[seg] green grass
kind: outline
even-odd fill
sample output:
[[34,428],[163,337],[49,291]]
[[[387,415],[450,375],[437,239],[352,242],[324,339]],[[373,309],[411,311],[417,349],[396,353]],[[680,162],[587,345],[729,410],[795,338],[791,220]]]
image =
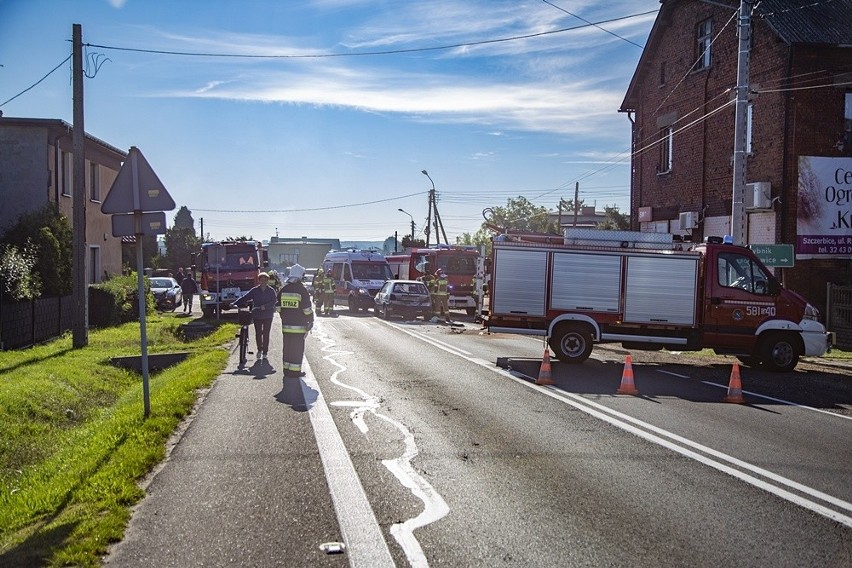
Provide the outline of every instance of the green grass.
[[109,364],[109,357],[140,354],[140,335],[138,322],[90,333],[88,347],[73,350],[70,335],[24,351],[0,352],[0,566],[98,566],[109,544],[120,540],[130,516],[130,507],[144,496],[137,482],[165,457],[166,442],[182,419],[192,410],[200,389],[207,388],[226,365],[228,353],[222,346],[233,338],[236,324],[223,324],[207,337],[183,343],[174,332],[183,320],[171,314],[149,316],[147,329],[148,353],[190,351],[187,361],[150,376],[150,416],[143,418],[142,377]]

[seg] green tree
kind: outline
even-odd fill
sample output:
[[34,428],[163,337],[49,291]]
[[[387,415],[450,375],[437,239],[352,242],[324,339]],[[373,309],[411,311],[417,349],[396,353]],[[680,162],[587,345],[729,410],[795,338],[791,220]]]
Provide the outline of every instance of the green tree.
[[2,242],[16,246],[19,251],[25,250],[28,245],[32,246],[37,258],[33,271],[37,280],[41,285],[41,294],[47,296],[64,296],[71,293],[72,285],[73,232],[68,219],[60,214],[55,204],[48,204],[40,210],[24,214],[5,232]]
[[402,237],[400,241],[400,245],[403,249],[411,247],[414,248],[421,247],[425,247],[425,240],[421,239],[416,239],[412,240],[410,234]]
[[0,244],[0,296],[16,301],[33,299],[39,296],[41,287],[37,275],[33,269],[37,260],[34,246],[30,242],[22,249],[10,244]]
[[192,255],[200,250],[201,244],[200,240],[195,234],[194,229],[190,229],[173,227],[167,230],[164,237],[166,252],[165,257],[160,264],[174,271],[182,267],[188,267],[191,265]]
[[581,199],[577,200],[575,205],[575,199],[561,199],[560,202],[562,206],[562,213],[573,213],[575,210],[575,207],[578,212],[585,206],[585,201]]
[[522,195],[517,198],[509,198],[505,207],[496,206],[490,209],[490,215],[481,228],[488,229],[488,225],[499,227],[501,230],[559,234],[557,223],[549,221],[547,208],[534,205]]
[[605,216],[604,220],[596,224],[596,229],[611,230],[627,230],[630,228],[630,224],[628,216],[620,213],[618,206],[613,205],[611,206],[604,206]]
[[186,206],[182,206],[175,215],[173,228],[178,229],[191,229],[194,235],[195,234],[194,221],[190,210]]

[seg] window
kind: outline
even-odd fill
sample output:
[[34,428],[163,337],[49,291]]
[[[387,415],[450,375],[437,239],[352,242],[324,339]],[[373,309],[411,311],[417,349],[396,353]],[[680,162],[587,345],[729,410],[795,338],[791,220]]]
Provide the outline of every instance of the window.
[[718,279],[721,286],[741,289],[751,293],[765,295],[769,294],[768,282],[770,278],[761,268],[748,257],[734,253],[720,253],[718,259]]
[[709,68],[711,64],[712,23],[710,18],[699,23],[697,29],[697,47],[696,56],[697,60],[695,66],[697,70]]
[[88,284],[98,283],[102,281],[101,275],[100,262],[101,259],[100,254],[100,246],[90,246],[89,251]]
[[660,160],[657,173],[669,173],[672,169],[673,137],[673,127],[670,126],[661,130],[659,143],[660,149]]
[[752,131],[753,109],[753,104],[749,103],[747,106],[746,115],[745,152],[751,155],[752,151]]
[[852,92],[847,92],[845,95],[844,118],[844,144],[846,147],[847,151],[852,151]]
[[100,189],[99,168],[97,163],[93,162],[89,162],[89,174],[88,178],[89,184],[89,193],[91,201],[100,201]]
[[60,185],[62,195],[67,196],[72,196],[73,180],[73,165],[72,154],[63,150],[60,153]]

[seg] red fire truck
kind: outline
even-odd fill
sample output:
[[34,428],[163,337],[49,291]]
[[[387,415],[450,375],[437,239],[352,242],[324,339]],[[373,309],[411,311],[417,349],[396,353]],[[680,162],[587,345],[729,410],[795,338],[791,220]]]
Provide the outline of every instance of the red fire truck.
[[468,315],[475,315],[479,299],[476,290],[476,281],[480,255],[476,247],[470,246],[458,246],[438,245],[437,247],[408,249],[404,252],[386,256],[395,279],[417,279],[428,273],[434,275],[439,268],[444,270],[449,282],[449,305],[451,309],[464,309]]
[[265,250],[259,241],[223,241],[202,244],[201,254],[197,257],[196,265],[201,269],[200,286],[200,296],[202,311],[205,317],[210,317],[218,311],[232,309],[232,303],[257,284],[259,271],[268,264]]
[[761,365],[772,371],[789,371],[795,367],[800,356],[820,356],[830,349],[834,338],[819,321],[819,311],[797,293],[783,289],[779,281],[748,248],[726,244],[722,238],[712,237],[697,245],[673,243],[671,234],[568,229],[565,236],[549,240],[519,237],[496,237],[493,243],[492,274],[488,326],[491,331],[547,336],[552,350],[561,361],[578,364],[589,357],[594,343],[616,342],[628,349],[693,351],[711,347],[716,353],[734,355],[748,365]]

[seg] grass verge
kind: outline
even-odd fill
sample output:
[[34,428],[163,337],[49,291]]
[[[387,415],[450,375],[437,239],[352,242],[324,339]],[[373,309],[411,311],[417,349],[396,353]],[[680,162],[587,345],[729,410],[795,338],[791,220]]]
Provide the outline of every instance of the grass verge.
[[130,516],[130,508],[144,496],[137,482],[164,458],[167,439],[195,404],[200,390],[207,388],[225,366],[229,354],[222,346],[233,338],[236,324],[222,324],[206,337],[184,343],[175,331],[185,319],[168,314],[148,317],[148,353],[187,351],[191,354],[185,361],[149,377],[150,417],[144,419],[141,376],[109,364],[109,357],[140,354],[139,323],[90,332],[88,347],[73,350],[70,335],[24,351],[0,352],[0,566],[98,566],[109,544],[120,540]]

